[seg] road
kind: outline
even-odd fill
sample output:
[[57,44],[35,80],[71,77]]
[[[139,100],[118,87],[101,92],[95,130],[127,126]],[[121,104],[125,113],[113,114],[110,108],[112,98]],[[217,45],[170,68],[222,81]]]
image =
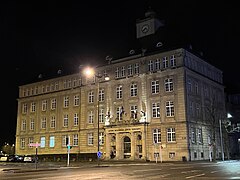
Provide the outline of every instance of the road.
[[68,179],[73,180],[109,180],[107,179],[116,180],[149,180],[168,179],[172,180],[191,179],[206,179],[210,180],[212,179],[216,180],[227,179],[240,179],[240,161],[227,161],[223,162],[214,163],[206,162],[194,162],[160,163],[146,163],[141,162],[131,163],[126,162],[124,163],[104,163],[99,166],[92,164],[87,166],[74,164],[76,165],[69,167],[60,166],[52,167],[54,166],[34,169],[34,164],[21,165],[20,167],[16,167],[15,165],[6,167],[0,165],[0,179],[3,180],[8,179],[15,180],[25,180],[29,179],[42,180],[64,180]]

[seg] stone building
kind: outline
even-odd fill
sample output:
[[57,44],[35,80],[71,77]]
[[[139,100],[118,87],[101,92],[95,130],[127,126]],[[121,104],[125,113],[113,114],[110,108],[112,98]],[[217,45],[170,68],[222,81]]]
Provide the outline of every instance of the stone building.
[[[107,65],[96,67],[94,77],[86,77],[81,73],[64,76],[24,85],[19,87],[18,109],[16,136],[16,154],[23,155],[34,155],[36,151],[33,143],[39,144],[38,151],[39,156],[51,158],[61,158],[66,156],[67,150],[66,144],[68,140],[71,146],[70,152],[71,159],[76,158],[83,159],[96,158],[98,150],[102,152],[102,159],[113,159],[148,160],[153,161],[157,159],[162,161],[203,160],[209,159],[212,154],[212,127],[210,121],[211,117],[220,118],[225,116],[225,107],[224,88],[222,80],[222,71],[206,62],[199,56],[186,49],[179,48],[170,50],[146,54],[133,54],[128,57],[109,61]],[[221,147],[219,131],[219,124],[215,124],[216,128],[214,132],[216,136],[214,143],[217,158],[221,157]],[[214,114],[208,110],[215,108]],[[109,80],[104,79],[109,76]]]

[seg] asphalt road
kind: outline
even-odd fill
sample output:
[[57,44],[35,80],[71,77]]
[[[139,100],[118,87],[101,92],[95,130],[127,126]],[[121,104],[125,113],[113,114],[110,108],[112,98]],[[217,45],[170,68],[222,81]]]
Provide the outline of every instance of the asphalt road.
[[69,166],[58,164],[50,163],[52,164],[39,164],[38,168],[35,167],[34,164],[28,163],[8,164],[0,163],[0,179],[23,180],[31,179],[40,180],[63,180],[67,179],[74,180],[109,180],[107,179],[116,180],[149,180],[168,179],[172,180],[191,179],[205,179],[209,180],[214,179],[214,180],[229,179],[240,179],[240,161],[226,161],[222,162],[192,162],[160,163],[132,162],[101,163],[99,167],[94,163],[76,163]]

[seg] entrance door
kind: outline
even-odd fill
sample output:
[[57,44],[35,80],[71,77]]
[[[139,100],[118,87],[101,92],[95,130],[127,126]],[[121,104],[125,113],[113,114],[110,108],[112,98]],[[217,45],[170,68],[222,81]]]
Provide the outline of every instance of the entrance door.
[[130,138],[126,136],[125,138],[124,136],[124,158],[130,158],[131,156],[131,142]]

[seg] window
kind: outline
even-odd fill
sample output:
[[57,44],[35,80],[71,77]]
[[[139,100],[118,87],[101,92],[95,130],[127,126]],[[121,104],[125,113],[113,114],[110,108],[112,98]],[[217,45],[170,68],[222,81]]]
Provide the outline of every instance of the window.
[[30,130],[34,130],[34,119],[32,117],[30,120]]
[[42,111],[46,111],[47,109],[47,100],[43,100],[42,103]]
[[199,86],[197,82],[195,82],[195,93],[198,94],[199,92]]
[[67,87],[67,82],[68,81],[64,80],[63,85],[64,89],[68,88]]
[[75,113],[74,116],[74,126],[78,126],[79,122],[79,117],[78,113]]
[[156,71],[160,70],[160,61],[161,60],[157,59],[155,61],[155,69]]
[[116,91],[116,98],[118,99],[122,99],[122,85],[118,85],[120,86],[117,86]]
[[133,74],[133,69],[132,65],[128,65],[128,76],[132,76]]
[[122,66],[121,69],[121,77],[125,77],[126,75],[126,73],[125,66]]
[[88,133],[88,137],[87,135],[88,139],[88,145],[93,145],[93,139],[94,141],[93,134],[94,133]]
[[167,117],[171,117],[174,116],[174,106],[173,101],[167,101],[166,104],[166,115]]
[[93,124],[93,118],[94,114],[93,116],[93,111],[89,111],[88,114],[88,122],[89,124]]
[[74,98],[74,106],[79,106],[80,104],[80,96],[79,95],[75,95]]
[[26,131],[26,120],[22,120],[22,125],[21,129],[22,131]]
[[[34,143],[34,138],[33,137],[29,137],[29,144]],[[29,145],[30,149],[31,148],[34,147]]]
[[154,65],[152,60],[150,60],[148,64],[148,66],[149,70],[148,68],[149,72],[150,72],[154,71]]
[[136,105],[132,105],[130,108],[131,116],[131,118],[136,119],[137,119],[137,106]]
[[63,125],[63,127],[68,127],[68,114],[64,114]]
[[99,101],[102,102],[103,102],[105,97],[104,96],[104,89],[100,89],[99,92]]
[[167,131],[167,142],[176,142],[176,137],[175,128],[168,128]]
[[202,130],[203,129],[198,129],[198,143],[201,144],[203,143]]
[[94,101],[94,92],[92,91],[91,90],[88,94],[88,101],[89,103],[93,103]]
[[171,78],[169,78],[165,80],[165,91],[168,92],[172,92],[173,90],[173,79]]
[[43,117],[41,121],[41,127],[42,129],[46,129],[46,117]]
[[22,113],[25,114],[27,113],[27,103],[24,103],[22,107]]
[[67,84],[68,88],[71,88],[71,82],[72,84],[71,79],[68,80],[68,86]]
[[51,100],[51,108],[52,110],[56,109],[57,102],[55,97],[54,99]]
[[154,129],[153,132],[153,143],[161,143],[161,130],[159,129]]
[[51,128],[55,128],[56,126],[56,117],[55,116],[51,116],[50,126]]
[[99,145],[103,145],[104,143],[104,134],[105,133],[101,132],[99,134]]
[[168,58],[167,57],[163,57],[163,68],[165,68],[163,69],[168,68]]
[[175,156],[175,152],[169,152],[169,158],[173,159]]
[[55,137],[54,136],[50,136],[49,143],[49,147],[54,147],[55,145]]
[[78,146],[78,134],[74,134],[73,137],[73,146]]
[[45,137],[41,137],[40,140],[40,145],[41,143],[40,147],[43,148],[45,147],[45,141],[46,143]]
[[25,148],[25,138],[20,138],[20,148],[23,149]]
[[62,147],[66,147],[68,145],[66,144],[70,142],[66,142],[70,139],[67,138],[70,138],[66,135],[63,135],[62,138]]
[[104,109],[102,107],[99,111],[99,123],[104,123]]
[[122,107],[117,107],[116,110],[117,120],[120,121],[122,120]]
[[160,103],[159,102],[157,103],[152,103],[152,117],[155,118],[159,118],[160,116]]
[[66,96],[64,98],[64,108],[70,107],[69,106],[69,98],[70,97]]
[[196,132],[195,128],[191,128],[191,142],[194,143],[196,142]]
[[159,81],[157,80],[153,80],[151,83],[151,88],[152,94],[156,94],[159,93]]
[[130,96],[133,97],[137,96],[137,84],[136,83],[132,83],[130,87]]
[[170,58],[170,66],[172,67],[176,67],[176,60],[175,55],[171,55]]
[[115,73],[115,77],[118,78],[120,77],[120,72],[119,67],[117,67]]
[[134,72],[135,74],[139,74],[139,64],[137,62],[134,67]]
[[36,104],[37,103],[33,102],[31,104],[31,112],[35,112],[36,110]]

